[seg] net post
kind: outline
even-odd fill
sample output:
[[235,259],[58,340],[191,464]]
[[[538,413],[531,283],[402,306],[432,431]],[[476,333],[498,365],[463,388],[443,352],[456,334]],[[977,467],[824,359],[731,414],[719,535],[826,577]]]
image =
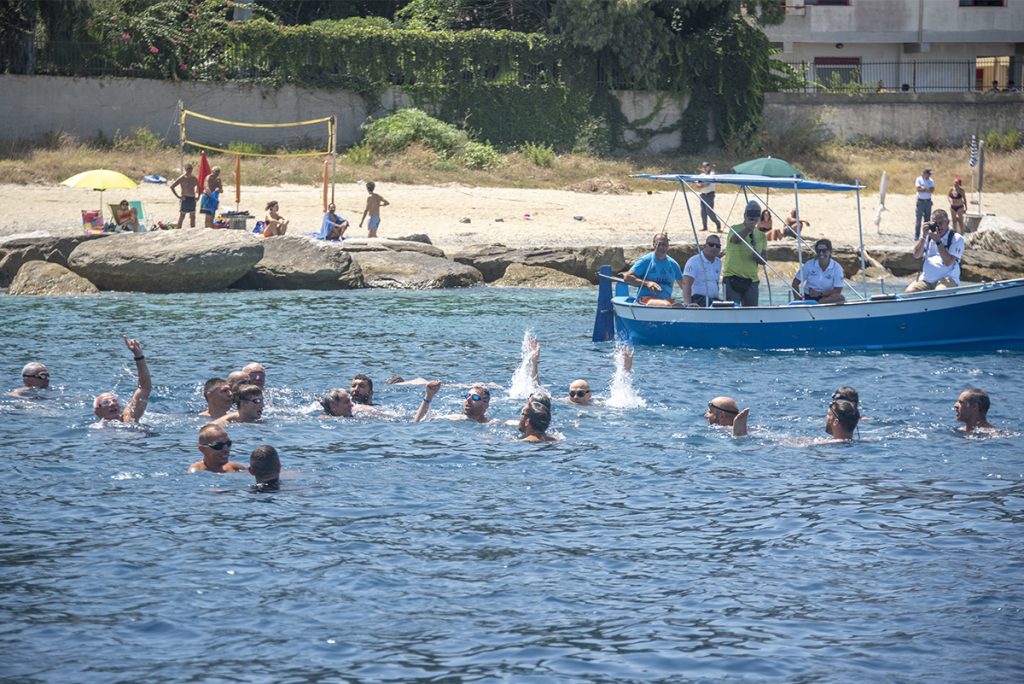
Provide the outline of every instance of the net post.
[[337,137],[336,133],[337,125],[337,115],[333,113],[331,117],[330,134],[331,142],[330,146],[331,154],[331,203],[335,203],[335,183],[336,169],[337,147]]
[[184,117],[185,119],[183,101],[179,99],[177,103],[178,115],[179,139],[178,147],[179,155],[179,174],[184,173],[184,154],[185,130]]

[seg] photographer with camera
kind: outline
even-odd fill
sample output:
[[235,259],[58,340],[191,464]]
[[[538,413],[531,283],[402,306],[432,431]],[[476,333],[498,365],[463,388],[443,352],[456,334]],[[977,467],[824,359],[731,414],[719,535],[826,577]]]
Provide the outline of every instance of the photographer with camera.
[[960,261],[963,256],[965,244],[962,236],[950,230],[948,213],[940,209],[931,213],[931,222],[925,224],[923,234],[915,244],[913,255],[915,259],[924,258],[922,271],[918,278],[907,287],[905,292],[910,293],[958,287],[960,283]]

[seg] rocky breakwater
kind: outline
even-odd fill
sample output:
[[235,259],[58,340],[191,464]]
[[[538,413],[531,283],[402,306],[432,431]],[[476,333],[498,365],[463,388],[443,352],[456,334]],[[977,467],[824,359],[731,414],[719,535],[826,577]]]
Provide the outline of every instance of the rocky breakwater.
[[285,235],[263,239],[263,257],[253,268],[234,284],[234,288],[263,290],[278,289],[301,289],[326,290],[362,288],[366,286],[362,270],[349,253],[336,242],[328,242],[305,237]]
[[433,245],[417,241],[405,241],[385,239],[354,239],[341,242],[341,248],[349,253],[362,272],[366,285],[373,288],[416,289],[428,289],[462,287],[478,284],[484,279],[481,272],[472,266],[448,260],[443,251]]
[[545,268],[585,279],[595,285],[598,279],[597,273],[601,265],[611,264],[613,271],[625,270],[631,262],[627,262],[622,247],[594,246],[583,246],[576,248],[511,249],[501,244],[468,247],[451,255],[455,261],[472,267],[480,272],[485,282],[492,283],[502,278],[511,264]]
[[68,259],[68,267],[103,290],[148,292],[153,293],[214,291],[228,288],[253,268],[264,257],[263,241],[247,232],[219,230],[189,230],[185,229],[138,234],[125,233],[106,236],[102,239],[85,242],[76,247]]
[[23,265],[31,261],[47,262],[67,267],[69,255],[80,245],[85,242],[105,237],[103,234],[84,234],[79,236],[67,237],[39,236],[13,237],[0,241],[0,287],[8,286]]

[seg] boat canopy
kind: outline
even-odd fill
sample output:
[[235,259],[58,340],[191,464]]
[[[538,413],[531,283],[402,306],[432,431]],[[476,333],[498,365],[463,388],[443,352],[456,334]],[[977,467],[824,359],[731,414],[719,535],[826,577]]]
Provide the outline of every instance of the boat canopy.
[[637,178],[685,183],[714,183],[753,187],[801,190],[817,190],[837,192],[854,191],[864,189],[864,185],[831,183],[806,179],[773,177],[756,175],[740,174],[670,174],[638,174],[631,176]]

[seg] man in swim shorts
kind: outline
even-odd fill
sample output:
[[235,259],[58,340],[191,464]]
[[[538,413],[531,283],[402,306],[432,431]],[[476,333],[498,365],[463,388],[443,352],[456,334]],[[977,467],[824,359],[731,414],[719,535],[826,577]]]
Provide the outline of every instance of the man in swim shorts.
[[199,432],[197,448],[204,458],[189,467],[188,472],[207,471],[217,473],[226,473],[241,472],[247,469],[240,463],[230,461],[230,452],[232,444],[227,432],[222,426],[210,423],[202,427]]
[[31,396],[35,391],[49,388],[50,375],[45,365],[37,362],[31,362],[23,367],[22,372],[22,376],[23,386],[14,389],[9,392],[7,396],[18,397]]
[[[171,183],[170,190],[180,201],[180,213],[177,226],[183,228],[186,214],[190,217],[190,228],[195,228],[196,194],[198,179],[192,174],[193,166],[190,162],[184,165],[184,173]],[[176,190],[179,186],[181,190],[181,195]]]
[[222,417],[229,412],[234,401],[233,392],[229,383],[223,378],[215,377],[206,381],[203,392],[208,408],[199,415],[215,419]]
[[709,401],[704,416],[710,426],[731,427],[733,437],[745,436],[747,432],[747,421],[750,411],[749,407],[739,411],[737,402],[732,397],[724,396],[718,396]]
[[127,406],[122,410],[118,399],[113,392],[105,392],[94,398],[94,414],[103,421],[120,421],[128,423],[138,422],[145,412],[152,389],[152,382],[141,344],[137,339],[129,339],[125,335],[124,340],[127,347],[133,354],[136,364],[138,376],[137,387]]

